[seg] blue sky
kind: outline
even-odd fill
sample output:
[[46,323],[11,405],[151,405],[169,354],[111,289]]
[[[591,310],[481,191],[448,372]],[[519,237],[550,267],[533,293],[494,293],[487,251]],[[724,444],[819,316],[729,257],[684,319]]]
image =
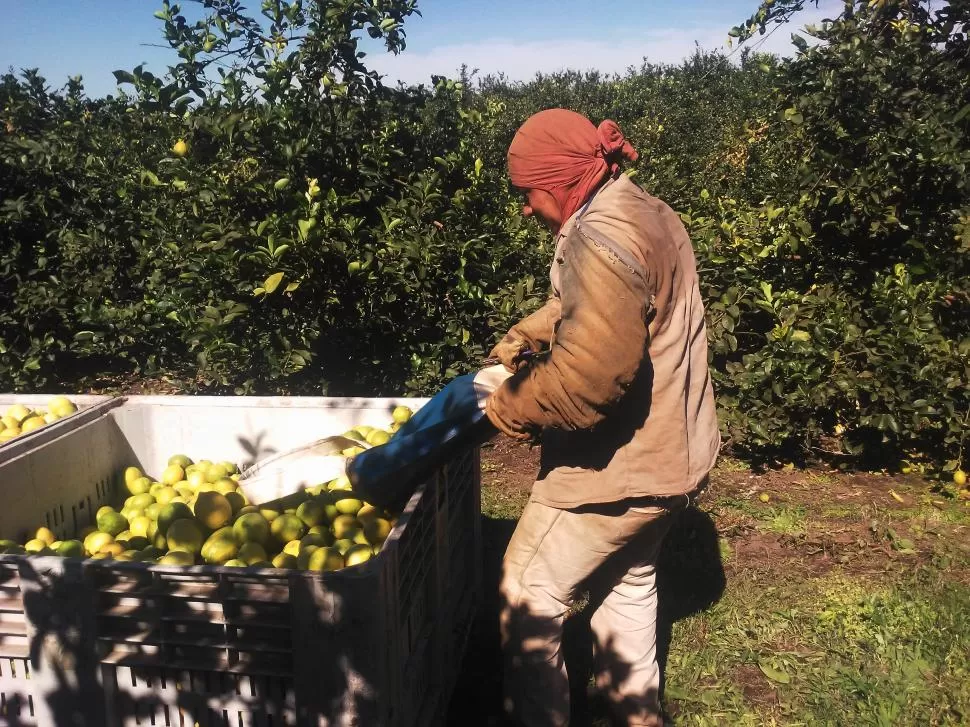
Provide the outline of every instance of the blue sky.
[[[407,23],[408,49],[397,58],[374,48],[370,65],[393,81],[428,82],[431,74],[454,75],[463,62],[484,72],[504,71],[511,79],[529,78],[536,72],[568,68],[619,71],[645,57],[654,62],[675,62],[690,54],[697,43],[703,48],[722,48],[729,28],[749,15],[758,3],[754,0],[438,0],[418,0],[423,16]],[[150,46],[161,43],[160,22],[151,15],[162,3],[151,0],[4,0],[0,18],[0,69],[38,67],[52,85],[61,86],[70,75],[82,74],[89,96],[109,94],[116,88],[111,70],[130,69],[143,62],[154,72],[162,72],[175,58],[170,50]],[[822,0],[823,11],[807,10],[796,25],[774,34],[761,49],[785,54],[790,47],[790,33],[841,5],[840,0]],[[247,0],[246,5],[258,9],[259,0]]]

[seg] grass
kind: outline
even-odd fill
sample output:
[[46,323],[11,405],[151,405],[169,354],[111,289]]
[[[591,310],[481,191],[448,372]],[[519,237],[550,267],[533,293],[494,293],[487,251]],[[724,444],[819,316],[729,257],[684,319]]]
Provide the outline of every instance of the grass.
[[[812,501],[813,494],[794,486],[790,491],[773,490],[771,503],[763,503],[749,493],[728,490],[704,505],[722,532],[718,545],[727,576],[726,592],[712,607],[676,623],[667,662],[665,703],[677,726],[774,725],[958,725],[970,723],[970,510],[960,500],[933,504],[927,496],[914,496],[905,507],[859,502]],[[528,498],[528,492],[485,484],[482,511],[492,518],[515,519]],[[798,550],[798,543],[841,536],[853,558],[823,557]],[[838,475],[809,475],[807,481],[840,488]],[[608,724],[602,715],[593,714],[587,727]],[[768,540],[776,546],[772,551],[749,547]]]

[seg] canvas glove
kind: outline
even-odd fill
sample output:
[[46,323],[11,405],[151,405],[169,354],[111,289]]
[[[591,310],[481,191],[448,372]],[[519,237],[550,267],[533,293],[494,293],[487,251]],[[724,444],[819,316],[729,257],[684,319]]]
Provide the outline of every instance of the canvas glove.
[[509,372],[515,372],[525,365],[526,361],[522,354],[531,349],[529,343],[509,332],[501,341],[500,340],[488,355],[488,360],[495,360],[502,364]]

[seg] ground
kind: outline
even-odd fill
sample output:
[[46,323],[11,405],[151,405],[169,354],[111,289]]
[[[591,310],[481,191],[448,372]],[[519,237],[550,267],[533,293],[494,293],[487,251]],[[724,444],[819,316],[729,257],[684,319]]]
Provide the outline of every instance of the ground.
[[[755,472],[739,461],[723,458],[713,473],[710,489],[667,539],[658,569],[661,612],[660,647],[666,652],[664,702],[670,723],[678,725],[957,725],[970,723],[970,501],[933,495],[927,483],[915,477],[893,478],[875,473],[848,474],[794,469]],[[500,711],[500,672],[495,592],[504,550],[538,469],[538,450],[497,439],[483,450],[482,501],[485,559],[483,608],[473,631],[451,710],[450,725],[484,725]],[[585,616],[581,603],[567,623],[566,655],[573,687],[574,727],[605,727],[610,722],[586,697],[589,663]]]

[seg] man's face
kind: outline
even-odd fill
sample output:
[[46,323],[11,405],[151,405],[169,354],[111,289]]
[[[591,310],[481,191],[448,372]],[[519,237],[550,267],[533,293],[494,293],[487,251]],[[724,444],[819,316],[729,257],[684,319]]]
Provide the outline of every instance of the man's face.
[[522,213],[524,217],[536,217],[554,233],[558,232],[563,223],[561,210],[557,201],[548,191],[538,189],[521,190],[524,198]]

